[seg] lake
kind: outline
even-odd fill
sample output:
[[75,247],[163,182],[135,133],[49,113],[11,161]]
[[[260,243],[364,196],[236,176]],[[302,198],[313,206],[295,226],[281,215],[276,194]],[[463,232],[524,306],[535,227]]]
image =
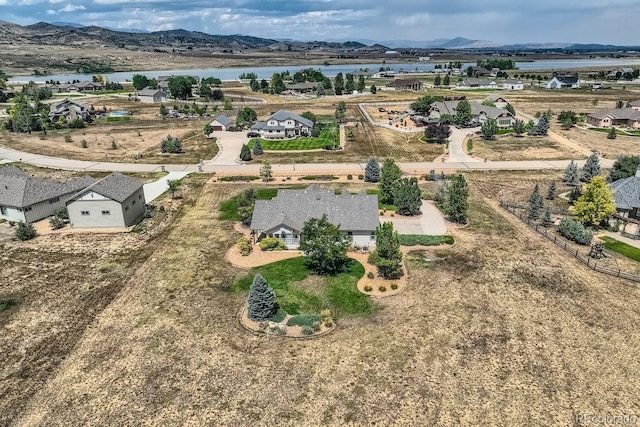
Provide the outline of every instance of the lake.
[[[218,68],[196,69],[180,69],[172,70],[120,72],[101,74],[113,82],[120,82],[131,81],[134,74],[142,74],[150,78],[156,78],[160,76],[177,75],[193,75],[201,78],[210,77],[216,77],[222,80],[237,80],[242,73],[256,73],[259,79],[270,79],[274,73],[288,71],[292,74],[299,70],[311,67],[322,71],[325,76],[334,77],[339,73],[348,73],[361,69],[368,69],[372,71],[378,71],[381,66],[388,67],[397,72],[402,70],[409,71],[433,71],[435,65],[441,62],[389,63],[384,64],[380,63],[331,65],[326,66],[310,65],[256,67]],[[571,68],[600,67],[609,67],[613,68],[627,66],[640,65],[640,58],[635,59],[579,59],[557,60],[543,60],[527,62],[516,62],[520,71],[533,70],[547,70]],[[49,80],[64,82],[75,80],[92,80],[93,74],[62,74],[43,76],[22,76],[10,78],[9,82],[25,83],[29,81],[42,82]],[[463,69],[471,65],[476,63],[464,63]]]

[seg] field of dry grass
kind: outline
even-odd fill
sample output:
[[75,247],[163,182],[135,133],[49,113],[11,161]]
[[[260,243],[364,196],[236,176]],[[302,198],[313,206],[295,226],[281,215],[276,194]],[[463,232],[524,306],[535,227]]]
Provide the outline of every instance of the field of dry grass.
[[5,246],[0,281],[0,296],[13,295],[22,302],[0,315],[1,345],[10,351],[2,369],[0,422],[22,426],[78,424],[109,425],[137,424],[296,425],[354,424],[403,425],[509,425],[572,424],[575,413],[639,413],[640,384],[633,376],[640,368],[637,356],[640,291],[629,283],[593,272],[564,257],[558,250],[497,207],[498,198],[526,199],[536,182],[544,186],[559,173],[469,173],[471,226],[454,231],[454,247],[409,253],[407,289],[395,297],[375,301],[376,311],[367,319],[339,319],[337,330],[320,340],[294,341],[252,335],[239,327],[235,316],[245,297],[228,291],[230,283],[245,272],[230,267],[223,257],[238,235],[231,224],[217,221],[217,203],[247,186],[207,184],[194,205],[189,200],[162,238],[151,241],[143,252],[87,252],[61,266],[61,257],[36,243]]
[[497,137],[495,141],[487,141],[479,137],[473,139],[473,147],[472,154],[476,157],[493,161],[538,160],[558,160],[584,157],[564,145],[547,138],[540,138],[524,136],[519,138],[509,135]]

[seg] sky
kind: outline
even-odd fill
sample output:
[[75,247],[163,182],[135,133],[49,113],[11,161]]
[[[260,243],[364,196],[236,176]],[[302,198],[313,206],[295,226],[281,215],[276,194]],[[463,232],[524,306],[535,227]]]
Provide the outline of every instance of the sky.
[[23,25],[39,22],[67,22],[123,29],[142,29],[150,31],[184,29],[222,35],[239,34],[273,39],[318,40],[406,40],[425,41],[442,38],[462,37],[496,42],[504,44],[557,42],[562,43],[594,43],[627,45],[640,44],[640,39],[634,36],[640,17],[640,0],[582,0],[578,1],[536,0],[288,0],[0,0],[0,19]]

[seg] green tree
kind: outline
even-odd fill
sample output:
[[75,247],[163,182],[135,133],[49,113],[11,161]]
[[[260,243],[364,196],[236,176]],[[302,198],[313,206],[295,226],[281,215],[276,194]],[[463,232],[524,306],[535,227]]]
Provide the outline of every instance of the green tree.
[[547,114],[542,114],[539,119],[537,124],[534,125],[529,132],[529,135],[534,136],[548,136],[548,131],[550,127],[548,118]]
[[550,227],[553,223],[551,215],[550,207],[546,207],[543,216],[541,223],[542,226],[546,228]]
[[169,135],[161,141],[161,152],[163,153],[178,154],[183,153],[181,142],[178,138],[175,138]]
[[254,143],[253,149],[252,151],[254,155],[260,155],[264,154],[264,152],[263,148],[259,139],[256,139]]
[[577,186],[579,183],[579,178],[578,169],[577,165],[573,159],[565,169],[563,179],[563,181],[573,186]]
[[189,76],[175,76],[168,79],[168,86],[171,96],[177,99],[182,99],[184,100],[192,96],[192,86],[197,83],[194,78]]
[[383,204],[393,204],[394,200],[394,193],[400,182],[402,171],[393,158],[386,158],[382,164],[379,182],[380,200]]
[[608,182],[613,182],[622,179],[634,176],[636,172],[640,166],[640,156],[619,156],[614,163],[607,179]]
[[465,177],[462,174],[453,176],[449,183],[447,200],[445,210],[450,220],[457,223],[464,224],[468,221],[468,188]]
[[557,190],[557,186],[555,181],[552,181],[549,186],[546,197],[548,201],[549,200],[554,200],[556,196]]
[[601,171],[598,153],[592,153],[589,157],[585,163],[584,168],[583,166],[581,177],[580,175],[580,180],[584,182],[590,182],[593,177],[600,175]]
[[303,224],[301,248],[305,255],[305,265],[317,274],[322,275],[336,275],[346,270],[350,263],[350,259],[347,255],[347,250],[351,242],[349,237],[340,232],[339,227],[329,222],[325,213],[320,219],[313,218]]
[[273,180],[272,175],[272,167],[271,163],[267,160],[266,160],[262,162],[262,165],[259,172],[261,177],[263,181],[268,182],[269,182]]
[[617,102],[616,100],[616,104],[615,108],[617,109],[621,109],[624,108],[624,101],[620,100],[618,100]]
[[364,92],[365,88],[365,79],[364,75],[360,75],[358,78],[358,82],[356,87],[357,91],[361,93]]
[[334,79],[334,85],[333,83],[335,94],[338,95],[342,95],[345,89],[344,82],[343,73],[339,72]]
[[178,179],[168,179],[167,182],[168,189],[171,193],[172,197],[172,199],[175,199],[175,194],[179,189],[182,185],[182,180]]
[[617,134],[616,130],[614,126],[612,126],[607,134],[607,139],[616,139],[617,135]]
[[348,73],[344,76],[346,77],[345,90],[346,94],[352,94],[355,89],[355,85],[354,78],[353,74],[349,73]]
[[364,181],[369,182],[377,183],[380,178],[380,165],[375,157],[370,157],[365,168]]
[[237,126],[242,127],[249,127],[255,123],[257,119],[257,113],[252,109],[248,107],[244,107],[239,111],[237,115],[236,122]]
[[481,134],[485,140],[493,140],[498,131],[498,127],[496,119],[489,119],[483,123],[481,127]]
[[320,97],[325,95],[325,86],[323,82],[319,82],[316,88],[316,94],[319,98]]
[[427,115],[433,103],[438,101],[442,101],[444,97],[436,96],[425,95],[417,99],[417,100],[410,104],[410,108],[417,113],[423,115]]
[[519,137],[525,132],[525,125],[523,121],[518,119],[514,121],[513,128],[513,129],[516,136]]
[[317,117],[313,112],[309,111],[306,111],[301,114],[301,117],[305,118],[313,122],[314,126],[317,122]]
[[461,126],[466,126],[471,122],[472,118],[471,104],[467,100],[463,100],[458,103],[456,110],[456,113],[454,117],[454,121],[456,125]]
[[444,78],[443,79],[443,85],[445,86],[449,86],[450,84],[450,78],[449,74],[445,74]]
[[223,110],[227,111],[232,110],[233,110],[233,105],[231,99],[227,98],[226,97],[223,101]]
[[336,109],[335,114],[335,118],[337,123],[344,123],[346,120],[346,104],[344,101],[340,101]]
[[403,272],[401,267],[402,253],[400,250],[400,245],[398,233],[394,231],[392,222],[385,222],[376,228],[376,248],[371,254],[369,258],[369,262],[377,266],[379,275],[386,279],[397,279],[402,276]]
[[163,104],[161,103],[160,107],[159,108],[159,112],[160,114],[163,118],[167,116],[168,115],[168,111],[167,107]]
[[420,210],[422,202],[420,189],[416,178],[409,179],[405,178],[400,181],[400,183],[394,191],[394,204],[396,207],[396,213],[407,216],[412,216],[420,214]]
[[31,240],[37,236],[37,233],[34,226],[31,224],[20,221],[17,225],[15,232],[15,236],[18,240],[23,241]]
[[250,80],[250,87],[253,92],[257,92],[261,90],[260,84],[257,80],[257,79],[254,78]]
[[204,126],[203,130],[203,134],[207,136],[209,136],[213,131],[213,126],[209,123],[208,123]]
[[272,91],[276,94],[280,94],[285,88],[285,87],[282,76],[280,73],[275,73],[272,75],[271,82],[271,87]]
[[370,87],[370,93],[375,94],[377,93],[377,87],[373,83]]
[[278,310],[278,306],[276,302],[276,295],[273,289],[268,284],[262,275],[256,274],[250,288],[247,300],[247,313],[250,320],[257,321],[262,321],[267,320],[273,316]]
[[148,86],[149,84],[149,80],[146,76],[138,74],[134,74],[132,79],[133,87],[137,90],[141,90]]
[[199,89],[199,95],[207,101],[211,99],[212,90],[211,86],[205,83],[202,83]]
[[596,226],[616,212],[615,202],[611,191],[608,186],[603,176],[594,176],[586,186],[582,194],[575,203],[574,208],[574,214],[580,221],[586,225]]
[[541,196],[539,192],[539,186],[536,184],[532,193],[529,200],[528,218],[536,221],[539,217],[540,211],[543,207],[543,201]]
[[516,112],[515,109],[512,104],[508,103],[507,104],[505,109],[515,117],[516,116]]
[[434,80],[434,86],[440,86],[442,84],[442,80],[440,74],[436,74],[436,76]]
[[474,147],[473,143],[473,139],[468,139],[467,142],[466,147],[467,145],[467,150],[470,154],[473,150],[473,146]]
[[571,122],[572,126],[578,123],[578,116],[574,111],[568,110],[563,110],[558,116],[558,121],[564,124],[566,122]]
[[249,161],[252,159],[252,155],[251,150],[246,144],[243,144],[241,148],[240,157],[241,161]]
[[562,122],[561,127],[563,128],[561,129],[567,130],[571,129],[573,127],[573,123],[570,118],[565,118]]
[[23,93],[19,93],[15,96],[13,106],[9,109],[10,125],[10,129],[15,132],[26,132],[31,133],[32,130],[37,130],[37,123],[36,110],[32,107],[27,98]]

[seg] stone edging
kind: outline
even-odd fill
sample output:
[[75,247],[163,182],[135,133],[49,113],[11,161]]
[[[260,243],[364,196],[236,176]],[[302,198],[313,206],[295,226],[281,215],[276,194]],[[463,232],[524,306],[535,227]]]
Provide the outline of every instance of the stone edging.
[[261,336],[281,338],[295,339],[300,340],[310,340],[322,337],[332,332],[336,327],[336,323],[334,320],[332,326],[324,331],[319,333],[315,333],[311,335],[305,336],[293,336],[287,335],[267,334],[253,329],[246,325],[243,321],[244,314],[246,310],[246,305],[242,304],[244,305],[237,311],[236,318],[241,327],[246,330],[257,336]]

